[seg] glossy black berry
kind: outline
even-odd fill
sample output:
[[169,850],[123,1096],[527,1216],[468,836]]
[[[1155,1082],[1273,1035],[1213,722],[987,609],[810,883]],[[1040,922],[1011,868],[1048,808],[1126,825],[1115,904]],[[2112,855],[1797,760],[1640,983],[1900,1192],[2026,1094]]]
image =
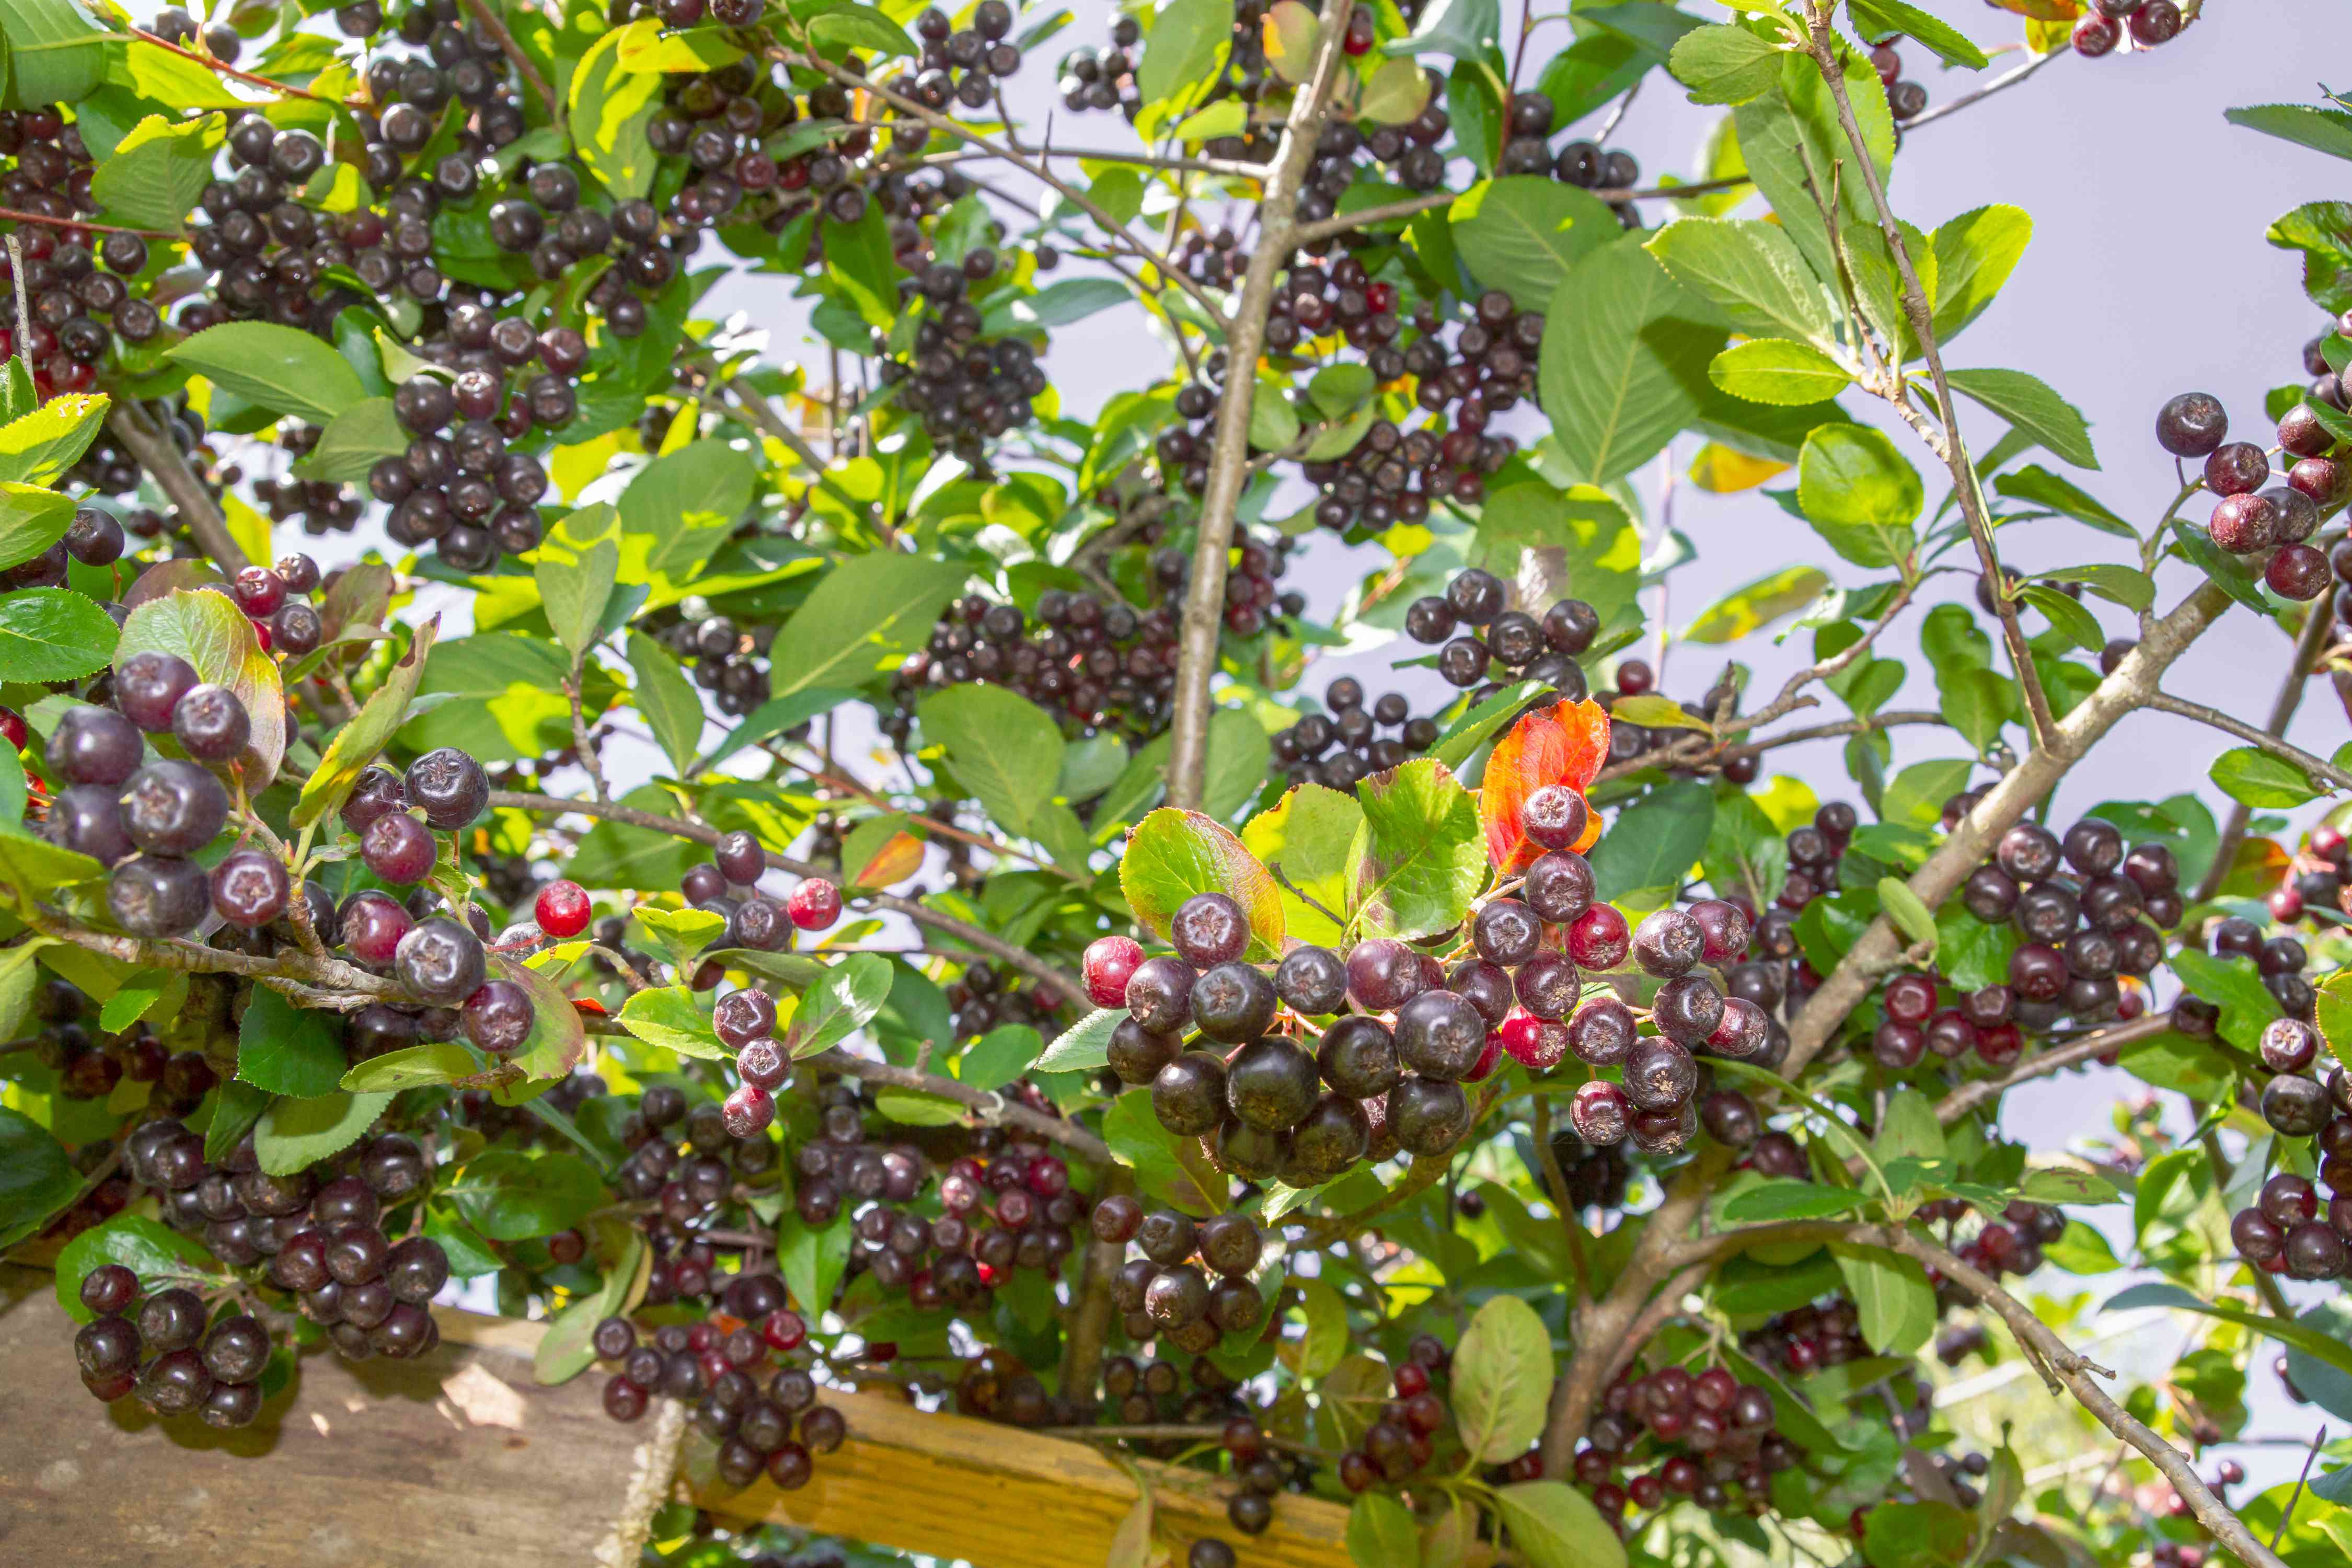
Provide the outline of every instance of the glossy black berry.
[[488,806],[490,782],[479,763],[462,751],[446,746],[431,751],[410,764],[403,780],[408,805],[422,808],[430,826],[446,831],[458,829],[473,822]]
[[446,917],[434,917],[416,925],[399,940],[394,964],[400,983],[417,1001],[449,1006],[458,1005],[485,981],[486,959],[481,940],[466,927]]

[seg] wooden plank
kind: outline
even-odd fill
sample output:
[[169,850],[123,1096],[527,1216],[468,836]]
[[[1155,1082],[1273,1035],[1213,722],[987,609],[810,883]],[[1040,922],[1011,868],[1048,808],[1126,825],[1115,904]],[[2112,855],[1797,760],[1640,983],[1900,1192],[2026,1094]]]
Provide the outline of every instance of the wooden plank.
[[[1094,1447],[944,1413],[924,1412],[878,1394],[825,1394],[846,1416],[849,1438],[839,1452],[818,1458],[811,1483],[794,1492],[781,1492],[764,1479],[740,1493],[715,1487],[693,1491],[697,1503],[722,1517],[780,1522],[993,1568],[1103,1568],[1116,1530],[1135,1503],[1139,1489],[1126,1468]],[[1346,1508],[1322,1500],[1287,1494],[1275,1500],[1275,1524],[1259,1538],[1243,1537],[1225,1519],[1229,1484],[1195,1471],[1140,1460],[1163,1531],[1181,1542],[1213,1535],[1234,1544],[1247,1568],[1347,1568]]]
[[[615,1529],[656,1449],[656,1419],[624,1426],[604,1416],[595,1373],[550,1390],[531,1383],[530,1357],[543,1325],[439,1310],[444,1344],[418,1362],[348,1363],[329,1352],[306,1356],[295,1395],[271,1403],[254,1428],[225,1435],[183,1421],[166,1428],[133,1406],[99,1407],[80,1386],[71,1358],[72,1323],[55,1301],[48,1273],[2,1265],[0,1271],[0,1563],[60,1568],[242,1568],[297,1561],[320,1568],[442,1568],[455,1563],[635,1564],[635,1550],[621,1552]],[[799,1492],[678,1489],[724,1519],[773,1521],[995,1568],[1098,1568],[1139,1492],[1130,1472],[1093,1446],[913,1407],[880,1393],[826,1393],[847,1418],[849,1439]],[[1183,1542],[1208,1534],[1234,1542],[1251,1568],[1347,1568],[1344,1507],[1303,1496],[1276,1499],[1273,1529],[1253,1540],[1234,1531],[1223,1516],[1229,1484],[1199,1473],[1140,1460],[1165,1532]]]
[[534,1385],[527,1355],[449,1342],[418,1361],[351,1363],[330,1352],[306,1356],[296,1391],[269,1404],[253,1427],[224,1434],[186,1420],[166,1426],[129,1402],[100,1407],[80,1385],[72,1357],[73,1323],[56,1302],[48,1273],[0,1266],[0,1562],[52,1568],[241,1568],[300,1563],[315,1568],[451,1568],[451,1564],[633,1564],[614,1536],[627,1486],[654,1435],[652,1419],[626,1427],[607,1418],[588,1380],[553,1390]]

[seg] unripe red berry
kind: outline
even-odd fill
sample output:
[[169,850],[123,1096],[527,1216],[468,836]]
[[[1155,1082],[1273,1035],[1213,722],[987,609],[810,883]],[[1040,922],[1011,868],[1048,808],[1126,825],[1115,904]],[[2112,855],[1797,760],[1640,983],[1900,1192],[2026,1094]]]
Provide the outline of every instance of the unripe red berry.
[[584,889],[576,882],[558,879],[539,891],[534,905],[534,917],[542,931],[551,937],[565,938],[576,936],[587,927],[593,912],[591,902]]

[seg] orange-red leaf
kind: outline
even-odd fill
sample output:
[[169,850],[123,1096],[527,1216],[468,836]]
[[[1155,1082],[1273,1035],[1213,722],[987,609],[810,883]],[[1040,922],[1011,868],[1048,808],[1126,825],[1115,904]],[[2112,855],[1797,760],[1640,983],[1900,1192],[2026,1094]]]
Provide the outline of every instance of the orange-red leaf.
[[[1609,753],[1609,718],[1597,703],[1588,700],[1534,710],[1522,717],[1493,748],[1485,771],[1480,795],[1480,815],[1491,863],[1504,873],[1523,869],[1540,852],[1524,837],[1519,823],[1521,805],[1538,788],[1559,784],[1582,793],[1599,773]],[[1600,837],[1600,820],[1595,813],[1575,848],[1585,850]]]

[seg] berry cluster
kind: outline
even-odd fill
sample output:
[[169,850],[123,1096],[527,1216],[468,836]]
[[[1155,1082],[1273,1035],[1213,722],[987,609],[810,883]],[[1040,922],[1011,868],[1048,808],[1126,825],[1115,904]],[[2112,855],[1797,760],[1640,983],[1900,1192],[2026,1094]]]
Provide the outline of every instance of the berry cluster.
[[[1620,149],[1605,149],[1590,141],[1572,140],[1554,153],[1548,143],[1559,122],[1553,100],[1544,93],[1532,91],[1514,94],[1508,107],[1508,125],[1496,173],[1507,175],[1548,175],[1560,182],[1588,190],[1629,191],[1640,184],[1640,163],[1631,153]],[[1621,210],[1630,216],[1630,205]]]
[[1008,984],[992,965],[977,960],[944,989],[952,1015],[952,1027],[957,1040],[973,1039],[1002,1025],[1027,1025],[1049,1035],[1063,1001],[1059,994],[1042,984],[1023,988]]
[[[90,392],[111,342],[110,326],[128,342],[145,342],[162,329],[153,304],[131,293],[131,282],[147,267],[147,243],[136,236],[111,234],[95,247],[80,231],[30,225],[16,238],[25,259],[21,280],[5,254],[0,254],[0,344],[35,368],[35,390],[40,397]],[[0,150],[16,140],[16,169],[0,179],[0,195],[35,184],[30,170],[70,169],[65,180],[81,194],[59,203],[49,189],[26,190],[14,199],[87,206],[91,161],[76,127],[62,126],[51,110],[0,111]],[[32,310],[30,321],[18,318],[17,293],[20,288]],[[49,136],[37,140],[32,132],[45,128]]]
[[1751,1511],[1761,1509],[1773,1474],[1801,1463],[1805,1451],[1776,1429],[1773,1404],[1766,1388],[1741,1383],[1730,1370],[1717,1365],[1696,1373],[1672,1363],[1643,1375],[1629,1371],[1605,1392],[1602,1409],[1574,1460],[1573,1475],[1605,1516],[1620,1525],[1629,1507],[1651,1512],[1667,1505],[1669,1499],[1689,1498],[1709,1511]]
[[894,85],[902,92],[932,110],[945,110],[951,100],[971,110],[987,108],[996,95],[998,82],[1017,73],[1024,58],[1019,44],[1008,37],[1014,19],[1013,7],[1003,0],[982,0],[971,12],[971,26],[958,29],[945,12],[931,6],[916,16],[915,31],[923,47],[916,74]]
[[1352,677],[1340,677],[1327,688],[1324,700],[1330,713],[1310,710],[1272,738],[1275,762],[1285,767],[1290,785],[1310,783],[1350,792],[1358,782],[1427,752],[1441,734],[1434,719],[1411,716],[1408,700],[1401,692],[1386,692],[1368,704],[1362,684]]
[[[1508,605],[1510,594],[1498,576],[1474,567],[1450,580],[1444,594],[1423,596],[1408,606],[1404,625],[1408,637],[1424,645],[1441,645],[1435,660],[1438,672],[1452,687],[1472,689],[1474,700],[1484,700],[1502,689],[1496,677],[1542,681],[1572,701],[1587,696],[1586,681],[1576,658],[1591,647],[1601,627],[1592,605],[1572,597],[1557,600],[1539,618]],[[1620,667],[1621,690],[1624,689],[1625,667]]]
[[2157,416],[2158,443],[2178,458],[2202,458],[2205,489],[2220,499],[2209,520],[2208,531],[2215,546],[2262,564],[2265,582],[2283,597],[2309,601],[2327,591],[2333,577],[2329,558],[2308,542],[2321,523],[2323,510],[2340,500],[2341,466],[2327,456],[2335,440],[2306,405],[2291,409],[2277,426],[2280,446],[2295,458],[2284,485],[2268,485],[2272,473],[2269,456],[2260,445],[2226,441],[2229,420],[2220,401],[2207,393],[2186,393],[2167,401]]
[[2187,19],[2177,0],[2093,0],[2074,25],[2070,37],[2075,52],[2086,58],[2098,58],[2114,51],[2127,32],[2134,48],[2145,49],[2167,43],[2179,35]]
[[1003,685],[1061,718],[1066,731],[1113,730],[1140,738],[1157,733],[1168,721],[1178,653],[1178,619],[1164,605],[1139,613],[1122,600],[1107,603],[1095,594],[1049,589],[1039,595],[1033,619],[1017,605],[970,595],[941,616],[925,648],[909,655],[890,679],[895,709],[881,719],[883,732],[902,745],[914,731],[915,708],[924,691],[970,681]]
[[716,1473],[729,1488],[746,1488],[763,1475],[782,1490],[795,1490],[812,1479],[814,1457],[837,1450],[846,1437],[846,1421],[838,1408],[819,1403],[819,1386],[803,1352],[809,1342],[806,1322],[791,1306],[783,1281],[772,1272],[740,1272],[728,1279],[718,1310],[699,1322],[666,1321],[643,1338],[636,1324],[622,1315],[603,1319],[593,1331],[592,1345],[600,1360],[616,1366],[602,1391],[604,1407],[614,1419],[626,1423],[640,1419],[655,1394],[694,1403],[693,1425],[717,1446]]
[[637,1108],[622,1121],[621,1142],[630,1152],[614,1174],[614,1186],[624,1198],[651,1205],[637,1220],[654,1255],[646,1300],[652,1306],[705,1299],[720,1280],[715,1248],[698,1235],[734,1204],[738,1178],[754,1179],[775,1168],[778,1148],[761,1129],[736,1137],[727,1110],[705,1100],[689,1107],[685,1090],[672,1082],[655,1082],[642,1090]]
[[123,1080],[154,1085],[148,1102],[173,1116],[193,1114],[220,1077],[201,1048],[174,1050],[142,1022],[119,1035],[91,1033],[87,996],[62,978],[45,979],[34,995],[34,1014],[40,1026],[33,1042],[37,1061],[58,1075],[58,1091],[72,1099],[104,1100]]
[[2305,921],[2319,924],[2318,910],[2341,912],[2345,868],[2352,858],[2352,844],[2339,828],[2323,824],[2313,828],[2305,837],[2302,853],[2292,861],[2284,879],[2265,897],[2271,918],[2284,925]]
[[971,247],[958,262],[900,257],[915,262],[900,290],[910,306],[919,301],[924,308],[914,330],[909,359],[887,358],[888,342],[878,334],[875,352],[884,356],[879,374],[885,385],[895,387],[897,406],[919,416],[936,445],[976,467],[985,461],[986,442],[1034,422],[1034,400],[1045,395],[1049,384],[1030,341],[1019,335],[985,339],[982,310],[968,295],[997,277],[1001,261],[996,248],[984,245]]
[[125,1265],[109,1262],[91,1271],[82,1279],[79,1300],[98,1317],[79,1330],[73,1346],[83,1384],[92,1395],[106,1403],[134,1395],[146,1409],[163,1418],[197,1415],[205,1425],[225,1429],[248,1426],[258,1414],[264,1397],[259,1380],[272,1355],[272,1337],[259,1319],[241,1312],[212,1323],[202,1298],[187,1288],[173,1286],[143,1296],[138,1276]]
[[1381,1481],[1395,1486],[1406,1482],[1434,1458],[1435,1439],[1444,1432],[1449,1420],[1446,1404],[1433,1385],[1450,1370],[1451,1353],[1437,1337],[1425,1333],[1414,1336],[1407,1346],[1406,1358],[1391,1372],[1391,1397],[1383,1402],[1358,1444],[1341,1455],[1337,1466],[1337,1477],[1347,1490],[1359,1493]]
[[1172,1209],[1145,1210],[1134,1197],[1115,1194],[1101,1200],[1092,1212],[1091,1226],[1097,1240],[1114,1245],[1136,1244],[1143,1257],[1124,1262],[1111,1286],[1112,1303],[1123,1313],[1127,1336],[1138,1345],[1162,1338],[1181,1351],[1198,1355],[1218,1344],[1224,1335],[1257,1327],[1265,1316],[1265,1302],[1250,1276],[1260,1265],[1265,1242],[1255,1222],[1230,1211],[1198,1220]]
[[[411,549],[432,543],[439,559],[459,572],[481,572],[495,564],[501,552],[518,553],[537,547],[542,531],[535,504],[548,489],[548,474],[537,459],[507,447],[535,426],[562,426],[577,412],[576,393],[567,378],[587,363],[588,344],[577,329],[558,325],[536,333],[520,315],[497,316],[488,305],[468,302],[451,309],[448,332],[454,380],[436,371],[414,375],[395,389],[393,406],[409,443],[401,456],[380,458],[368,472],[369,494],[392,509],[385,527],[394,542]],[[546,370],[509,393],[506,379],[536,363]]]

